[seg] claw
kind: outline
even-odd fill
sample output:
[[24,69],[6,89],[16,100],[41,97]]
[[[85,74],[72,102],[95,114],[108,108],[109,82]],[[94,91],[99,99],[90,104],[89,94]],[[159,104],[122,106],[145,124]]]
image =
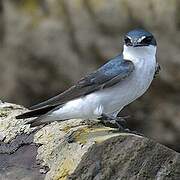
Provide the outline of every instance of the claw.
[[119,117],[114,117],[104,114],[102,114],[102,117],[100,119],[102,123],[106,126],[116,128],[120,129],[119,130],[119,131],[127,133],[130,133],[142,136],[142,134],[135,131],[131,131],[130,129],[126,128],[125,128],[127,124],[125,119],[129,118],[131,116]]
[[116,122],[120,124],[121,126],[126,127],[127,127],[127,123],[125,119],[121,117],[117,117]]

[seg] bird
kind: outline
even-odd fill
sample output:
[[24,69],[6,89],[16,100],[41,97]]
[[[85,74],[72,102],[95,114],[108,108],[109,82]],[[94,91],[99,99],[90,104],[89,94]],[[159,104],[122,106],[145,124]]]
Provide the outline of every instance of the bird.
[[103,119],[107,122],[115,122],[121,130],[125,129],[122,124],[118,116],[119,112],[126,106],[134,101],[146,92],[155,76],[160,71],[160,66],[156,59],[157,43],[155,38],[152,33],[140,28],[129,31],[125,34],[123,40],[123,52],[110,59],[103,65],[96,70],[82,78],[73,86],[61,93],[45,101],[30,107],[28,111],[15,117],[18,119],[34,118],[27,122],[32,127],[49,124],[54,121],[58,121],[59,122],[71,119]]

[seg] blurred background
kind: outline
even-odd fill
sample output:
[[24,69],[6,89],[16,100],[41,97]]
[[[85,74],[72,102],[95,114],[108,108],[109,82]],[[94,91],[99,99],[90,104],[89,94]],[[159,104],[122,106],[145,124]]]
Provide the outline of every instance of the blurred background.
[[127,124],[133,129],[143,133],[143,134],[180,152],[180,1],[176,0],[150,0],[146,1],[142,0],[50,0],[0,0],[0,100],[21,104],[27,107],[57,94],[61,92],[74,83],[85,74],[95,69],[107,60],[122,51],[122,40],[124,33],[134,28],[140,27],[151,31],[156,37],[158,44],[158,52],[157,57],[162,69],[159,76],[156,78],[148,91],[145,95],[124,109],[120,115],[132,115]]

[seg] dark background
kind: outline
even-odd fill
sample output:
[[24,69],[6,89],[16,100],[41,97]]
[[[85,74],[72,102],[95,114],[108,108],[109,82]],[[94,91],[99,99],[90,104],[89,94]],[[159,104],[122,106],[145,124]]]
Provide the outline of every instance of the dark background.
[[122,42],[123,34],[131,29],[139,27],[144,28],[152,32],[156,37],[158,44],[158,52],[157,57],[162,69],[159,76],[155,80],[146,94],[142,97],[123,110],[122,115],[131,115],[131,118],[127,120],[130,127],[180,152],[180,46],[180,1],[176,0],[150,0],[146,1],[142,0],[89,0],[5,0],[0,2],[0,98],[1,100],[29,106],[39,102],[57,94],[65,89],[74,83],[85,74],[95,69],[109,58],[113,57],[122,51]]

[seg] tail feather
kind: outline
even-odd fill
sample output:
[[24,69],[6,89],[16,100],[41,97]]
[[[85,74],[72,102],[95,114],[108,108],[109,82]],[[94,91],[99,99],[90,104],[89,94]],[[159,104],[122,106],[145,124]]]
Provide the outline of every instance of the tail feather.
[[52,106],[47,106],[26,112],[17,116],[16,115],[16,119],[23,119],[37,117],[27,122],[26,124],[30,124],[30,127],[34,127],[39,126],[44,124],[45,125],[50,123],[58,120],[60,120],[55,117],[50,115],[55,109],[56,111],[56,108],[60,108],[63,106],[61,105],[50,105]]
[[43,115],[39,117],[27,122],[26,124],[30,124],[30,127],[34,127],[42,125],[45,125],[50,123],[54,121],[50,120],[47,120],[45,116],[47,115]]
[[38,117],[27,122],[26,124],[30,124],[30,127],[34,127],[42,125],[45,125],[51,123],[55,121],[63,121],[68,119],[65,119],[61,120],[56,117],[52,116],[48,113],[43,115],[42,115]]
[[52,106],[48,106],[41,108],[26,112],[17,116],[16,115],[16,119],[22,119],[36,117],[40,116],[44,114],[45,114],[53,109],[59,105],[54,105]]

